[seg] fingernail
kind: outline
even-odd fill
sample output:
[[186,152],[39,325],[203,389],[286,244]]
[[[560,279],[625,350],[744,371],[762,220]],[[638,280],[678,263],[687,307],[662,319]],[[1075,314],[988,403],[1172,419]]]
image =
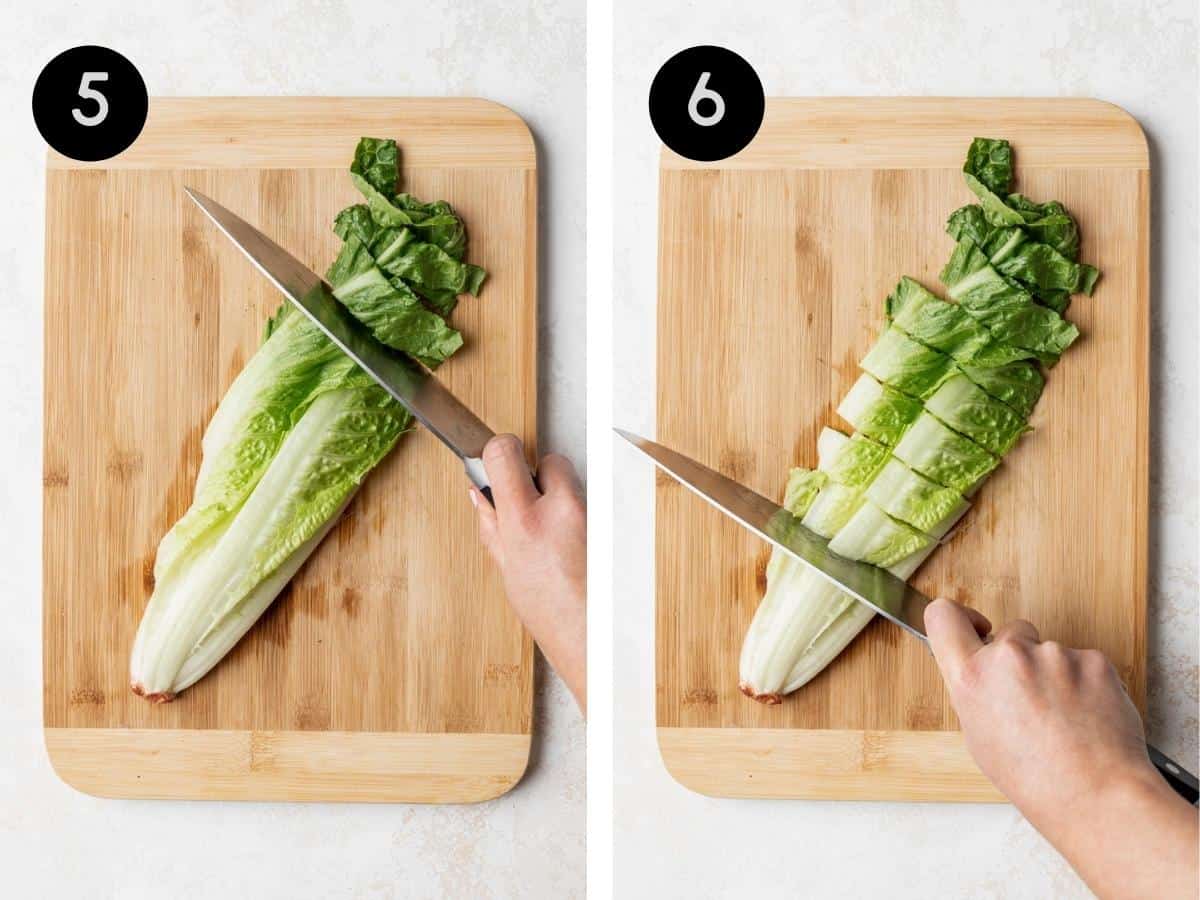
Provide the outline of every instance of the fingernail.
[[468,492],[469,493],[469,497],[473,507],[478,507],[478,501],[475,489],[471,488]]

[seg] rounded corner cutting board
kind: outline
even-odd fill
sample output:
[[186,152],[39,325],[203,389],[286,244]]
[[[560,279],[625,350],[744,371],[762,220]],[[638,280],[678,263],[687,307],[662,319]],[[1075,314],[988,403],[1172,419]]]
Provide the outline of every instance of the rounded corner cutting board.
[[533,141],[523,121],[502,106],[474,99],[153,99],[146,129],[129,151],[101,164],[80,164],[51,153],[47,163],[44,517],[44,720],[47,749],[56,772],[79,790],[102,796],[214,799],[471,802],[502,795],[522,778],[530,750],[533,646],[504,600],[501,583],[479,544],[465,478],[458,460],[423,429],[409,434],[368,478],[342,519],[263,618],[212,673],[169,705],[154,706],[130,693],[127,672],[131,643],[150,593],[156,544],[188,506],[201,455],[200,438],[220,398],[261,341],[265,320],[285,300],[187,198],[185,184],[207,193],[268,233],[319,273],[333,260],[339,243],[330,226],[337,210],[360,200],[347,171],[359,136],[394,137],[400,146],[402,187],[422,198],[449,200],[465,218],[470,240],[468,259],[490,271],[479,299],[464,297],[452,317],[467,343],[438,376],[492,427],[521,434],[531,447],[536,435],[536,165]]
[[[963,528],[914,578],[921,590],[974,605],[998,623],[1020,616],[1036,623],[1046,637],[1107,652],[1140,708],[1144,704],[1148,469],[1149,167],[1145,137],[1135,121],[1115,106],[1091,100],[917,99],[772,99],[757,139],[739,155],[715,164],[695,164],[665,151],[660,173],[657,439],[773,497],[781,497],[789,466],[814,466],[816,437],[825,424],[850,430],[833,411],[859,373],[857,363],[883,327],[882,300],[905,273],[945,295],[936,276],[954,248],[943,224],[953,209],[973,201],[960,173],[972,136],[1008,138],[1015,149],[1017,189],[1039,200],[1060,199],[1079,218],[1083,258],[1103,271],[1093,297],[1076,297],[1068,313],[1083,335],[1051,372],[1028,434],[983,487]],[[878,617],[819,677],[775,707],[753,703],[738,692],[738,650],[763,590],[768,546],[661,474],[657,482],[657,726],[663,760],[675,779],[695,790],[716,796],[981,801],[1003,799],[973,765],[932,658],[923,645]]]

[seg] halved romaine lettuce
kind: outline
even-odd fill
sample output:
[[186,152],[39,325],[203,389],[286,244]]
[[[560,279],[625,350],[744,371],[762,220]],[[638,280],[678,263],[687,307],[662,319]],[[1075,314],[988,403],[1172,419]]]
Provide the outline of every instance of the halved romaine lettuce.
[[[330,530],[369,471],[383,459],[412,420],[409,414],[304,316],[286,304],[268,321],[264,343],[244,367],[215,411],[202,441],[203,454],[191,507],[161,541],[155,564],[155,589],[140,624],[131,657],[131,685],[135,691],[157,701],[168,700],[206,674],[248,630]],[[367,207],[357,207],[338,216],[346,245],[328,274],[337,298],[387,344],[433,366],[461,345],[461,337],[418,299],[406,277],[386,277],[368,246],[377,225]],[[421,220],[416,233],[444,242],[461,255],[464,228],[444,204],[431,210],[395,194],[397,150],[394,142],[364,138],[356,150],[352,176],[370,191],[374,202],[399,210],[407,220]],[[409,239],[404,246],[424,245],[423,240]],[[391,244],[378,251],[387,259]]]
[[[1037,204],[1011,192],[1012,150],[1006,141],[978,139],[972,143],[963,175],[981,202],[954,212],[947,227],[959,243],[942,277],[959,303],[947,303],[908,278],[903,279],[886,302],[891,326],[863,361],[864,373],[840,405],[837,412],[861,431],[848,440],[822,437],[819,463],[829,479],[813,499],[811,489],[795,492],[808,507],[803,522],[830,537],[831,550],[885,567],[902,580],[911,576],[968,508],[967,501],[1023,430],[1045,381],[1032,359],[1051,365],[1076,336],[1075,328],[1053,312],[1064,308],[1071,290],[1090,290],[1095,271],[1077,264],[1079,232],[1060,203]],[[872,619],[873,612],[783,552],[775,552],[768,568],[768,590],[747,634],[740,661],[739,686],[747,695],[771,703],[813,678]],[[953,366],[938,361],[937,352],[953,359]],[[911,397],[924,398],[924,410]]]

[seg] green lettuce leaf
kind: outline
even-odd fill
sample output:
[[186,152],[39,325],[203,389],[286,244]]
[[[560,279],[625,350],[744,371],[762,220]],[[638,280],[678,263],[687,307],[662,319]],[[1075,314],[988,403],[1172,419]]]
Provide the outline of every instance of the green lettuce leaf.
[[1000,463],[999,457],[955,431],[930,414],[924,411],[906,432],[892,451],[894,456],[912,469],[940,484],[967,496]]
[[[1079,336],[1078,327],[1064,319],[1052,309],[1034,303],[1028,293],[1014,287],[998,276],[979,281],[957,298],[960,305],[973,317],[984,325],[999,341],[1032,351],[1044,364],[1053,365],[1059,357]],[[996,275],[989,265],[988,271]]]
[[387,197],[396,194],[398,178],[399,150],[394,140],[365,137],[358,142],[351,165],[351,172],[367,183],[375,191]]
[[823,467],[831,480],[844,485],[854,487],[866,486],[872,480],[888,459],[889,451],[886,447],[862,434],[855,433],[839,450],[831,461]]
[[1021,215],[1024,227],[1033,240],[1049,245],[1071,261],[1078,261],[1080,238],[1078,224],[1059,201],[1050,201],[1039,204],[1018,193],[1008,195],[1008,204]]
[[890,327],[883,333],[860,363],[860,367],[878,381],[913,397],[924,398],[932,394],[954,369],[954,362],[951,357],[914,340],[897,327]]
[[935,538],[941,538],[968,508],[968,502],[955,490],[941,485],[910,469],[895,458],[891,458],[868,487],[865,495],[867,499],[889,515]]
[[1078,336],[1078,329],[1052,309],[1034,303],[1032,296],[996,271],[972,242],[965,239],[957,244],[954,253],[941,275],[951,297],[956,300],[962,309],[986,327],[996,340],[1031,351],[1044,362],[1051,365]]
[[848,558],[867,562],[880,567],[888,567],[928,547],[934,542],[932,538],[909,525],[890,516],[872,502],[865,500],[829,543],[830,550]]
[[865,490],[861,487],[845,485],[830,481],[823,487],[809,506],[802,520],[802,524],[813,532],[826,538],[831,538],[839,532],[862,504]]
[[1003,195],[1009,192],[1013,176],[1013,166],[1011,146],[1007,140],[982,138],[977,137],[971,142],[964,165],[963,171],[978,180],[988,191]]
[[992,397],[1006,404],[1023,418],[1028,419],[1041,394],[1046,379],[1036,366],[1024,361],[1016,361],[1001,366],[983,367],[962,364],[958,367],[966,377]]
[[1073,262],[1050,245],[1036,242],[1027,242],[1008,258],[991,261],[1000,273],[1018,281],[1038,297],[1078,293],[1091,294],[1099,272],[1092,266]]
[[[359,485],[411,424],[411,416],[304,316],[288,304],[267,320],[263,342],[223,397],[202,438],[202,459],[191,506],[162,539],[156,559],[154,593],[141,621],[131,657],[131,681],[136,691],[156,700],[167,700],[206,674],[250,628],[337,521]],[[477,292],[483,271],[462,262],[466,229],[447,203],[424,204],[396,191],[398,151],[395,142],[364,138],[355,150],[350,177],[368,199],[339,213],[334,228],[345,244],[327,273],[336,297],[383,342],[433,367],[461,346],[462,337],[435,312],[425,308],[413,286],[428,293],[444,307],[460,291]]]
[[1026,420],[1009,406],[992,397],[963,375],[955,375],[947,380],[926,402],[925,410],[959,433],[964,435],[999,456],[1003,456],[1026,430]]
[[430,368],[437,366],[463,345],[461,334],[447,324],[440,315],[424,307],[417,295],[401,281],[390,280],[376,265],[370,251],[353,235],[345,243],[327,275],[335,296],[383,343],[407,354]]
[[922,408],[920,402],[879,383],[867,373],[859,378],[838,407],[838,414],[865,435],[887,446],[893,446],[912,422],[920,415]]
[[821,490],[829,481],[828,474],[820,470],[810,470],[798,467],[791,469],[787,483],[783,505],[794,516],[803,517]]
[[988,329],[956,304],[945,301],[930,292],[913,279],[904,277],[887,300],[887,308],[893,325],[917,341],[951,356],[960,365],[968,364],[980,367],[1007,365],[1015,360],[1033,358],[1035,354],[1031,351],[997,341]]

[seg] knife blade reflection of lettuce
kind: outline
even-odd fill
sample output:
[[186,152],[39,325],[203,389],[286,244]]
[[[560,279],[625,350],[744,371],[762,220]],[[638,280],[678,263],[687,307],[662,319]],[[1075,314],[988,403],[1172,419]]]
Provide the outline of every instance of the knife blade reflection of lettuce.
[[[818,470],[792,469],[784,505],[807,528],[829,539],[830,550],[909,578],[967,511],[970,498],[1020,438],[1045,383],[1037,363],[1051,367],[1078,336],[1078,329],[1062,317],[1073,293],[1090,294],[1100,273],[1079,261],[1079,231],[1074,219],[1059,202],[1037,203],[1011,190],[1012,149],[1006,140],[975,139],[968,152],[963,178],[979,202],[954,211],[946,225],[957,246],[940,276],[951,300],[943,300],[910,278],[903,278],[884,303],[888,326],[860,364],[864,372],[836,410],[856,431],[851,437],[826,428],[818,442]],[[776,549],[767,567],[767,588],[745,637],[739,664],[740,690],[761,702],[776,703],[820,673],[869,622],[875,613],[790,556]]]
[[[138,630],[131,659],[132,690],[156,702],[166,702],[207,674],[255,623],[336,522],[361,483],[411,425],[411,415],[286,301],[268,322],[264,342],[231,385],[209,423],[202,442],[202,459],[191,506],[161,541],[154,566],[155,588]],[[339,212],[334,229],[345,243],[327,275],[336,297],[386,345],[434,368],[462,346],[462,336],[445,321],[460,293],[478,294],[485,272],[463,261],[467,235],[461,218],[445,202],[423,203],[397,191],[399,154],[395,141],[363,137],[356,148],[350,175],[368,201]]]

